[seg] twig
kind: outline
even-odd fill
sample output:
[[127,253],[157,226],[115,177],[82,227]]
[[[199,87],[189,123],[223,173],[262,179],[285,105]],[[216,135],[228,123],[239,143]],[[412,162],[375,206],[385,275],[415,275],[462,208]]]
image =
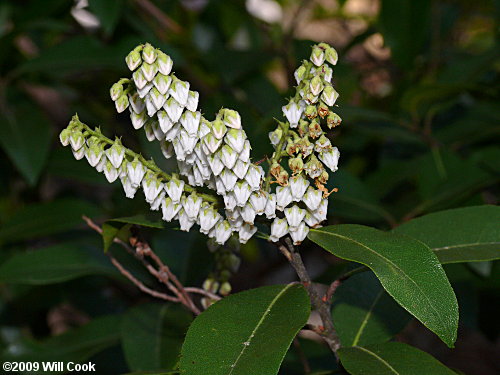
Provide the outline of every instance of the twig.
[[336,290],[340,285],[342,282],[346,280],[350,277],[358,273],[364,272],[368,270],[369,269],[365,266],[360,266],[345,273],[332,282],[329,287],[323,299],[324,302],[331,303],[332,298]]
[[217,301],[221,299],[221,297],[220,296],[200,288],[192,287],[185,287],[184,289],[186,292],[191,293],[203,295],[209,298]]
[[136,0],[137,5],[141,8],[147,13],[154,18],[160,23],[162,27],[175,33],[178,34],[182,32],[182,27],[154,4],[148,0]]

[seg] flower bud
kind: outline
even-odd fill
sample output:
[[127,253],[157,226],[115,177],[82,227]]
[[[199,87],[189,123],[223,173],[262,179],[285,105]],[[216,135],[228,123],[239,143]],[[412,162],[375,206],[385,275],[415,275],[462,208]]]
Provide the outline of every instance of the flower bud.
[[234,186],[234,188],[233,192],[235,196],[237,204],[239,207],[243,207],[247,202],[249,198],[252,191],[249,185],[245,180],[237,182]]
[[162,202],[162,219],[168,222],[172,221],[176,216],[182,207],[183,206],[179,203],[174,203],[170,197],[166,197]]
[[140,47],[137,47],[137,48],[131,51],[127,56],[125,60],[129,70],[133,71],[141,64],[142,60],[141,61]]
[[312,211],[316,210],[319,206],[323,198],[323,195],[321,191],[314,188],[310,186],[307,190],[302,199],[308,208]]
[[188,82],[177,79],[174,79],[170,87],[168,92],[180,105],[184,107],[187,103],[188,99],[190,83]]
[[181,200],[181,202],[185,212],[190,219],[195,221],[197,218],[203,201],[201,197],[200,197],[194,192],[188,196],[188,197]]
[[137,92],[132,95],[129,95],[129,101],[131,110],[137,114],[138,114],[143,112],[145,108],[145,102],[139,96]]
[[214,154],[222,143],[222,139],[220,140],[216,138],[213,134],[214,133],[208,133],[203,139],[204,144],[207,148],[209,152],[207,153],[212,154]]
[[232,170],[235,175],[240,179],[244,179],[246,175],[251,164],[247,162],[243,162],[243,161],[238,159]]
[[226,126],[232,128],[236,129],[240,129],[241,127],[241,118],[238,112],[234,110],[228,109],[223,109],[223,120]]
[[155,48],[150,45],[152,44],[146,43],[142,51],[142,58],[145,62],[149,64],[153,64],[155,61],[157,56]]
[[283,132],[281,128],[279,127],[273,131],[269,133],[269,137],[270,141],[273,146],[277,146],[279,143],[281,139]]
[[238,157],[238,154],[228,145],[227,145],[222,146],[222,147],[218,153],[220,158],[220,159],[225,166],[225,167],[229,169],[233,169]]
[[297,84],[301,84],[300,83],[304,78],[307,70],[305,66],[303,65],[301,65],[294,73],[295,81],[296,79]]
[[70,129],[68,128],[66,128],[62,130],[59,136],[60,141],[63,146],[68,146],[70,142],[71,133],[72,133]]
[[322,91],[324,87],[322,80],[320,77],[321,76],[316,75],[310,82],[309,87],[310,91],[314,96],[318,96]]
[[132,186],[136,187],[140,185],[144,176],[146,172],[146,169],[138,159],[136,156],[133,161],[127,163],[127,172],[130,182]]
[[156,198],[160,192],[164,187],[163,183],[149,170],[146,175],[142,181],[142,186],[145,196],[147,202],[152,203]]
[[159,72],[164,75],[166,76],[170,74],[172,69],[173,63],[172,59],[167,55],[163,52],[157,49],[157,56],[156,63],[158,67]]
[[152,82],[154,78],[158,71],[158,65],[156,64],[151,64],[144,62],[141,66],[141,71],[144,77],[148,82]]
[[327,47],[325,51],[325,57],[328,62],[333,65],[336,65],[338,60],[338,56],[337,52],[333,47],[329,46]]
[[218,177],[224,168],[224,165],[220,158],[218,153],[216,154],[208,155],[207,158],[209,164],[213,174]]
[[324,74],[324,81],[330,83],[333,75],[333,69],[327,66],[323,68]]
[[118,113],[121,113],[128,108],[129,104],[129,100],[127,95],[126,94],[122,94],[115,102],[115,106]]
[[119,168],[121,165],[124,158],[125,153],[125,149],[122,145],[120,140],[116,139],[112,146],[107,150],[106,149],[106,154],[108,159],[115,168]]
[[134,198],[135,194],[137,190],[137,186],[133,186],[128,176],[125,176],[121,178],[121,179],[122,184],[125,194],[126,197],[131,199]]
[[132,75],[135,85],[138,90],[143,89],[148,83],[148,82],[144,75],[141,68],[140,70],[135,71]]
[[174,123],[178,121],[179,120],[181,116],[183,111],[183,107],[172,97],[169,97],[163,106],[166,112],[169,117]]
[[315,65],[317,66],[321,66],[323,63],[325,59],[325,55],[324,50],[320,47],[316,45],[316,46],[313,47],[312,52],[310,57],[310,61]]
[[199,93],[196,91],[189,91],[188,95],[188,99],[186,104],[186,108],[191,111],[193,112],[197,110],[198,106],[199,98]]
[[230,283],[226,281],[227,282],[222,283],[219,290],[220,295],[225,296],[229,295],[231,292],[232,288]]
[[226,191],[233,191],[234,187],[236,183],[237,179],[236,175],[230,170],[226,169],[224,169],[219,176],[223,183]]
[[199,217],[200,232],[206,234],[220,221],[222,220],[222,216],[211,206],[208,206],[200,210]]
[[89,164],[93,167],[94,167],[98,164],[101,159],[102,155],[104,154],[104,150],[103,146],[97,143],[92,143],[85,151],[85,155]]
[[108,182],[111,183],[115,181],[118,177],[119,173],[117,169],[108,161],[107,162],[104,167],[103,171]]
[[286,219],[275,218],[275,219],[271,225],[271,234],[269,240],[273,242],[277,242],[277,241],[288,233],[288,224]]
[[77,151],[81,149],[85,143],[85,139],[83,135],[82,131],[81,131],[77,129],[72,131],[70,136],[69,139],[69,143],[70,143],[73,150],[73,151]]
[[110,89],[110,96],[113,101],[116,101],[123,93],[123,86],[122,84],[117,82],[118,83],[113,84]]
[[158,211],[160,208],[165,198],[166,193],[164,191],[160,191],[160,192],[153,202],[150,203],[150,209],[153,211]]
[[195,220],[190,217],[186,212],[184,209],[180,209],[179,213],[178,214],[178,218],[180,226],[180,230],[188,232],[195,223]]
[[86,151],[86,147],[84,146],[77,150],[72,150],[72,152],[76,160],[81,160],[85,155]]
[[239,129],[229,129],[223,141],[233,148],[233,150],[239,153],[242,151],[245,143],[246,138],[247,140],[246,134],[243,130]]
[[273,194],[269,194],[265,209],[265,214],[268,219],[271,219],[276,217],[276,196],[273,192]]
[[334,89],[332,85],[326,85],[321,95],[321,99],[326,105],[330,107],[334,105],[339,95],[337,91]]
[[179,203],[184,189],[185,184],[183,180],[178,179],[178,177],[174,174],[170,180],[170,181],[165,184],[165,189],[167,193],[174,203]]

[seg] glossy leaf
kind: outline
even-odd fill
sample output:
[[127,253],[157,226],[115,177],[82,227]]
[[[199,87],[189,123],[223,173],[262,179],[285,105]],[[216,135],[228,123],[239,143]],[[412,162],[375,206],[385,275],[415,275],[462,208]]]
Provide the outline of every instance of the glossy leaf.
[[425,374],[432,375],[456,375],[456,373],[428,354],[411,346],[402,343],[394,342],[380,344],[364,347],[359,346],[348,348],[341,348],[338,352],[339,357],[343,366],[352,375],[421,375]]
[[341,258],[363,264],[372,269],[387,292],[402,306],[442,339],[450,348],[456,339],[458,320],[458,307],[456,298],[444,271],[437,258],[427,246],[419,241],[407,236],[383,232],[366,226],[345,224],[310,230],[309,238],[333,254]]
[[131,370],[138,371],[168,369],[173,368],[177,362],[185,334],[191,320],[189,313],[170,304],[147,304],[135,307],[129,310],[124,316],[121,327],[122,345],[127,362]]
[[303,286],[298,284],[278,285],[258,288],[232,295],[216,303],[196,318],[189,329],[182,349],[180,367],[183,374],[188,375],[235,375],[276,374],[289,346],[297,333],[308,320],[310,309],[309,297]]
[[374,274],[370,272],[366,272],[352,276],[340,284],[334,295],[332,310],[332,315],[335,326],[343,347],[363,345],[367,345],[387,341],[404,328],[410,320],[410,316],[387,294]]
[[393,232],[410,236],[426,244],[434,251],[441,263],[452,263],[482,261],[500,259],[500,207],[489,205],[453,209],[429,214],[412,220],[394,229]]
[[62,244],[18,254],[16,254],[0,265],[0,281],[10,283],[36,285],[43,285],[61,282],[74,279],[85,275],[98,274],[118,275],[118,274],[103,255],[88,249],[80,248],[71,244]]

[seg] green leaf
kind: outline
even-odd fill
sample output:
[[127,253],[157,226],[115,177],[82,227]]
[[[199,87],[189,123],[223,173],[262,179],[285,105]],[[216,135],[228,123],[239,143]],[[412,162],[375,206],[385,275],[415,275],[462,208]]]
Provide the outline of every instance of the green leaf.
[[60,335],[41,341],[35,341],[27,339],[18,340],[8,343],[7,348],[0,357],[4,361],[57,361],[81,363],[97,353],[118,343],[119,339],[120,316],[114,315],[94,319],[86,325],[66,332]]
[[10,283],[36,285],[43,285],[57,283],[92,274],[99,274],[118,275],[118,274],[103,255],[89,250],[77,247],[71,244],[65,245],[57,245],[37,250],[16,254],[0,265],[0,281]]
[[402,330],[411,318],[385,291],[376,277],[370,272],[365,272],[351,277],[340,285],[334,295],[332,310],[332,315],[335,326],[343,347],[349,346],[368,345],[386,341]]
[[114,30],[124,4],[122,0],[109,1],[107,0],[91,0],[89,3],[89,8],[97,17],[100,21],[105,34],[110,35]]
[[114,238],[119,238],[123,240],[128,239],[130,232],[131,225],[129,224],[117,227],[108,222],[104,222],[102,226],[102,230],[103,246],[105,254],[109,249],[113,242]]
[[364,347],[341,348],[338,352],[338,354],[342,364],[349,373],[353,375],[424,375],[456,375],[456,373],[428,354],[420,350],[405,344],[396,342],[389,342],[381,344]]
[[62,199],[51,202],[34,204],[25,207],[16,212],[10,219],[3,224],[0,230],[0,243],[19,241],[19,240],[36,238],[42,236],[51,235],[72,229],[83,224],[82,215],[93,216],[98,216],[100,213],[100,209],[91,203],[75,199]]
[[161,304],[147,304],[135,307],[129,310],[124,316],[121,327],[122,343],[123,349],[129,368],[135,371],[146,371],[166,369],[171,368],[177,363],[185,333],[192,319],[186,311],[171,305]]
[[500,207],[489,205],[453,209],[429,214],[409,221],[394,229],[393,232],[410,236],[417,239],[430,247],[437,256],[442,264],[451,263],[482,261],[500,259]]
[[49,153],[49,149],[51,137],[51,126],[44,114],[39,111],[35,106],[21,105],[16,112],[10,115],[3,113],[0,116],[0,144],[14,164],[30,185],[35,185],[39,178],[41,172],[46,163]]
[[407,236],[384,232],[366,226],[346,224],[325,227],[320,229],[314,229],[310,231],[309,238],[333,254],[341,258],[363,264],[372,269],[385,289],[397,302],[418,319],[428,328],[437,334],[448,346],[452,347],[457,335],[458,315],[458,307],[456,297],[443,269],[437,258],[427,246],[419,241]]
[[147,213],[149,214],[144,214],[127,217],[115,218],[108,220],[110,222],[116,222],[129,224],[136,225],[153,228],[162,229],[165,227],[164,222],[162,221],[160,216],[153,213]]
[[291,284],[262,287],[232,295],[216,303],[197,317],[190,327],[182,348],[180,367],[184,375],[219,375],[223,374],[234,375],[276,374],[289,346],[297,333],[307,321],[310,311],[309,296],[301,284]]

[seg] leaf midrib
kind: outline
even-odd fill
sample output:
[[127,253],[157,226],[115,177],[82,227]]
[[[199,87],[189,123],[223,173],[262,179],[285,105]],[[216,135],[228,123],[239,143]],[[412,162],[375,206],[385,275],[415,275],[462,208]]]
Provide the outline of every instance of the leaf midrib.
[[[231,375],[236,367],[237,364],[247,348],[249,347],[252,339],[259,328],[263,323],[265,319],[270,313],[272,308],[277,301],[288,289],[292,287],[297,284],[289,284],[284,288],[275,296],[266,309],[264,313],[255,327],[248,338],[244,343],[242,348],[238,356],[232,364],[230,371],[227,375]],[[245,345],[246,342],[249,345]]]
[[365,348],[361,347],[355,347],[355,348],[365,352],[374,357],[387,367],[391,371],[395,374],[398,375],[400,375],[389,363],[379,356],[373,352]]
[[357,345],[370,317],[376,305],[380,299],[383,293],[384,289],[382,287],[381,289],[369,308],[357,332],[353,341],[352,346],[356,346]]
[[466,243],[454,245],[439,247],[434,247],[431,249],[435,252],[457,248],[464,247],[468,247],[472,248],[475,247],[480,247],[486,245],[500,245],[500,242],[496,241],[492,241],[494,242],[490,242],[470,243]]
[[[339,237],[347,241],[350,241],[360,246],[365,248],[377,256],[386,261],[402,274],[405,278],[415,285],[416,287],[427,300],[429,302],[429,306],[433,309],[441,323],[445,323],[443,319],[436,308],[435,308],[430,299],[423,291],[420,287],[418,283],[417,283],[403,271],[400,267],[395,264],[389,259],[383,256],[375,251],[369,247],[355,240],[348,237],[343,236],[339,234],[318,230],[312,229],[312,231],[321,233],[325,233],[330,235]],[[446,326],[446,324],[443,325]]]

